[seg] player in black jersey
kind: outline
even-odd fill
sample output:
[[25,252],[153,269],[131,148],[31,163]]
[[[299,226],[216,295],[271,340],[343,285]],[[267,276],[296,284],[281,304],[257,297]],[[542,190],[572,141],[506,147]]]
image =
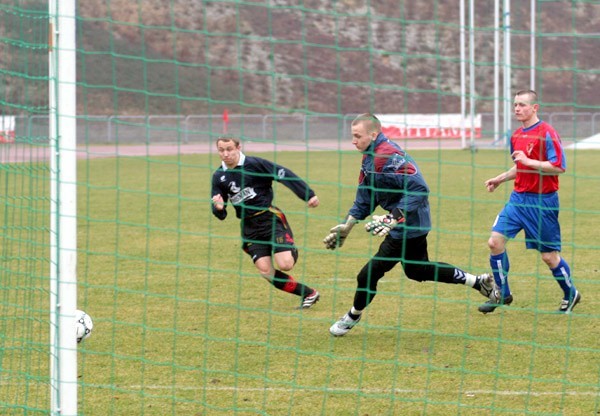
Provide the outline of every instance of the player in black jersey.
[[230,136],[224,136],[217,139],[216,145],[223,164],[214,173],[212,179],[212,212],[218,219],[223,220],[227,217],[226,204],[233,204],[236,215],[241,221],[242,248],[252,259],[259,273],[278,289],[302,297],[301,308],[310,308],[321,298],[318,291],[299,282],[287,273],[293,269],[298,257],[298,252],[294,242],[293,233],[284,213],[272,204],[273,196],[273,180],[277,181],[290,189],[311,208],[319,206],[319,199],[311,188],[291,170],[263,158],[247,156],[241,151],[240,140]]

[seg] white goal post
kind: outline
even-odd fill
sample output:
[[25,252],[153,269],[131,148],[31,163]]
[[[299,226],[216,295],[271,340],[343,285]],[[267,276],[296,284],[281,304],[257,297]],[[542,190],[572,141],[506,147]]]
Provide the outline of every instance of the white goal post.
[[49,0],[49,127],[50,151],[50,299],[50,361],[51,415],[70,416],[77,416],[77,346],[74,322],[77,299],[76,274],[77,253],[76,168],[76,11],[74,0]]

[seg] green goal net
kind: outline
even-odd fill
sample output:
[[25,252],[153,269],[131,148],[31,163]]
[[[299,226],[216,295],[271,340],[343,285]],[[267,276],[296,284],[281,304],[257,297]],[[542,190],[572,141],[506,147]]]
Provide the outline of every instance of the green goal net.
[[[77,307],[90,315],[95,325],[90,337],[77,345],[78,415],[485,415],[496,414],[591,415],[600,413],[599,274],[600,176],[598,172],[600,106],[597,99],[600,4],[596,1],[471,2],[447,1],[298,1],[178,0],[160,1],[89,0],[77,2]],[[331,337],[329,327],[351,307],[358,273],[379,248],[381,238],[369,236],[359,223],[340,250],[328,251],[321,240],[345,217],[355,198],[361,155],[351,143],[350,123],[358,113],[370,112],[380,115],[387,132],[416,160],[430,188],[432,228],[428,238],[430,259],[454,264],[477,275],[490,271],[488,240],[494,219],[510,196],[511,182],[489,194],[482,183],[512,166],[506,139],[517,123],[512,116],[513,93],[531,87],[539,93],[540,117],[554,126],[562,137],[568,168],[560,177],[562,253],[583,300],[571,314],[555,314],[563,295],[539,253],[526,249],[523,232],[508,244],[513,303],[484,316],[477,308],[486,299],[466,286],[410,281],[398,264],[379,282],[377,295],[358,325],[344,337]],[[49,5],[38,1],[4,1],[0,11],[0,415],[62,414],[51,408],[51,200],[49,68]],[[221,163],[214,141],[224,133],[240,138],[245,155],[260,156],[290,169],[306,181],[321,199],[314,210],[280,183],[274,183],[275,204],[286,213],[300,257],[290,275],[321,293],[320,301],[310,309],[299,309],[300,298],[276,289],[262,278],[241,245],[239,221],[230,205],[224,222],[211,214],[211,176]]]

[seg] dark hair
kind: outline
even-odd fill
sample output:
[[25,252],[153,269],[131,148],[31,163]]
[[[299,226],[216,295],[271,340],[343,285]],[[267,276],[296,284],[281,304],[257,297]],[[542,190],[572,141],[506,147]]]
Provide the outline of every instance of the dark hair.
[[365,123],[366,125],[367,132],[370,133],[374,131],[379,132],[381,131],[381,123],[379,119],[373,114],[369,113],[365,113],[358,115],[350,125],[354,126],[361,123]]

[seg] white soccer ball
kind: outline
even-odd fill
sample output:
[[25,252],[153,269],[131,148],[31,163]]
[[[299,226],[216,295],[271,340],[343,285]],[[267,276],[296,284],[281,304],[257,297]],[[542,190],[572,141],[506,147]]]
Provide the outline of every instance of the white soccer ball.
[[76,333],[77,343],[81,342],[90,336],[93,328],[93,322],[90,316],[85,312],[81,310],[75,310],[75,319]]

